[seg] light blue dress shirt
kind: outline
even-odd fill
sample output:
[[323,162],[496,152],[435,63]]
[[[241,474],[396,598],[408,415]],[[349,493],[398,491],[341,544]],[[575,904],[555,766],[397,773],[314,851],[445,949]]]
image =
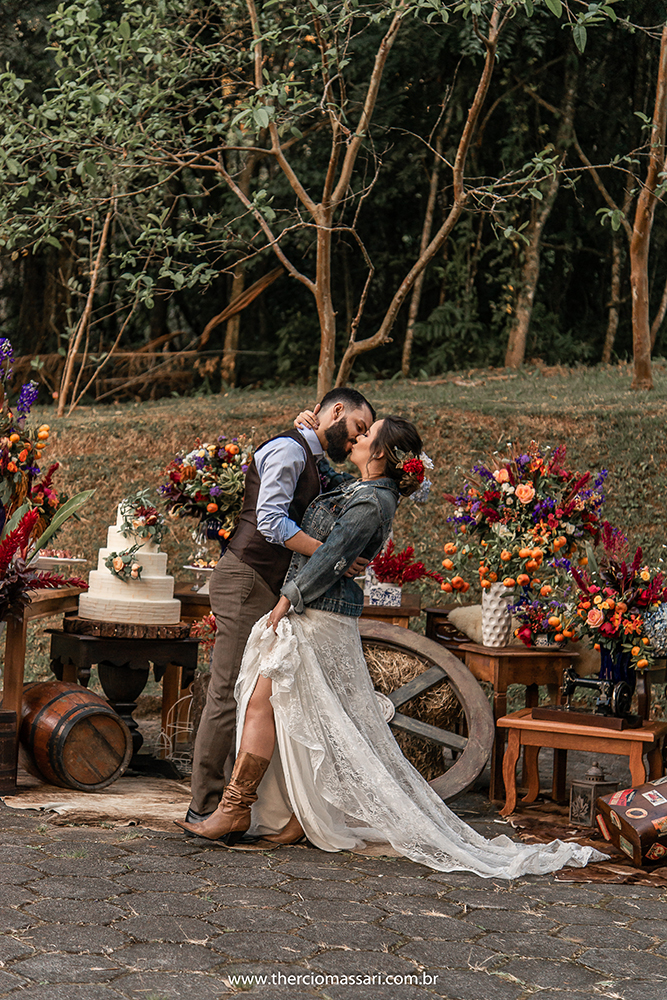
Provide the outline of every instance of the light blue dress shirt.
[[[289,516],[289,508],[293,500],[298,480],[305,467],[307,459],[305,450],[297,440],[287,437],[276,439],[257,453],[255,457],[256,468],[260,479],[260,487],[256,506],[257,528],[267,541],[282,545],[301,529]],[[311,450],[317,463],[324,456],[324,451],[317,435],[311,428],[300,431]]]

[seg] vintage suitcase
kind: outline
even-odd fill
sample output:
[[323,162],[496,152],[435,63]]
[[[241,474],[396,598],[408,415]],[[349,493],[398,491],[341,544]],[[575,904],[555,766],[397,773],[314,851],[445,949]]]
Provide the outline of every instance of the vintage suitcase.
[[636,867],[667,863],[667,775],[641,786],[625,789],[597,799],[596,808],[596,821],[604,837],[631,858]]

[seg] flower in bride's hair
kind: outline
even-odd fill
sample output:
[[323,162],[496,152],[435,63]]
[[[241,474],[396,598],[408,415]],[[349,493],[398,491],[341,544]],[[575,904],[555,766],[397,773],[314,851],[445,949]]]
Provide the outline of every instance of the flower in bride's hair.
[[419,484],[423,483],[425,474],[423,462],[418,458],[413,458],[402,463],[402,470],[405,476],[414,476]]
[[430,470],[434,468],[434,464],[431,458],[423,451],[418,455],[425,469],[429,469]]

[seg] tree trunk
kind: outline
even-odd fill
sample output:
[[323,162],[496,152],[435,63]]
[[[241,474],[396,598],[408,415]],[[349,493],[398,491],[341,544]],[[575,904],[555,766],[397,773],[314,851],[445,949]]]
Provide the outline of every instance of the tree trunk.
[[612,250],[611,284],[608,323],[601,359],[603,364],[609,364],[611,360],[611,354],[614,346],[619,320],[619,314],[621,278],[622,251],[621,246],[620,231],[613,233]]
[[[527,230],[528,243],[525,248],[524,257],[514,318],[510,331],[505,360],[505,367],[518,368],[524,363],[528,335],[539,277],[541,261],[541,246],[544,229],[552,211],[561,178],[557,169],[548,182],[542,201],[533,198],[530,224]],[[577,61],[571,56],[566,62],[565,87],[561,110],[561,120],[556,141],[557,148],[561,153],[561,162],[565,155],[565,150],[571,141],[577,80]]]
[[[242,313],[238,312],[228,320],[226,326],[223,353],[221,364],[221,375],[224,382],[231,386],[236,385],[236,357],[238,349],[241,318]],[[235,268],[233,277],[230,304],[244,291],[245,283],[245,268],[242,263],[238,263]]]
[[453,168],[453,203],[441,227],[404,278],[394,296],[376,333],[361,341],[350,339],[340,365],[336,381],[337,386],[346,384],[355,360],[358,355],[390,341],[389,336],[401,307],[419,275],[439,251],[455,226],[468,200],[468,194],[465,188],[465,166],[473,135],[490,86],[499,36],[508,16],[507,12],[501,13],[502,0],[494,0],[487,37],[478,36],[485,46],[485,64],[474,96],[467,113],[466,120],[459,142]]
[[[429,192],[422,230],[420,250],[420,255],[424,253],[430,240],[432,229],[437,196],[438,182],[442,148],[445,134],[451,118],[453,108],[451,104],[443,129],[437,135],[435,146],[435,156],[430,181]],[[412,347],[414,336],[414,329],[418,314],[425,275],[425,268],[417,277],[413,289],[410,304],[402,357],[402,374],[405,378],[409,375]]]
[[651,364],[651,335],[649,317],[649,290],[648,265],[651,233],[656,202],[655,191],[665,158],[665,132],[667,124],[667,23],[662,33],[655,106],[650,140],[649,165],[645,182],[638,199],[630,248],[634,371],[632,388],[647,390],[653,387]]
[[315,297],[320,325],[321,341],[318,368],[317,395],[319,401],[332,387],[335,364],[336,317],[333,305],[331,282],[331,248],[332,244],[331,213],[321,210],[317,233],[317,264]]

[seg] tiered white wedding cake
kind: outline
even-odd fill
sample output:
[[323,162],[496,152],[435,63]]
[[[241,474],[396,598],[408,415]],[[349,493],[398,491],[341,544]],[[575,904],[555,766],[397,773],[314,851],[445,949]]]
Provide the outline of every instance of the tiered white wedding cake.
[[[98,568],[89,573],[89,591],[81,595],[79,601],[79,618],[109,622],[147,624],[176,624],[180,621],[181,602],[173,598],[174,578],[167,574],[167,554],[161,553],[152,536],[120,531],[125,524],[120,505],[116,525],[108,528],[107,547],[99,550]],[[107,564],[115,553],[114,562],[123,573],[122,555],[127,571],[118,576]],[[128,549],[133,553],[127,559]]]

